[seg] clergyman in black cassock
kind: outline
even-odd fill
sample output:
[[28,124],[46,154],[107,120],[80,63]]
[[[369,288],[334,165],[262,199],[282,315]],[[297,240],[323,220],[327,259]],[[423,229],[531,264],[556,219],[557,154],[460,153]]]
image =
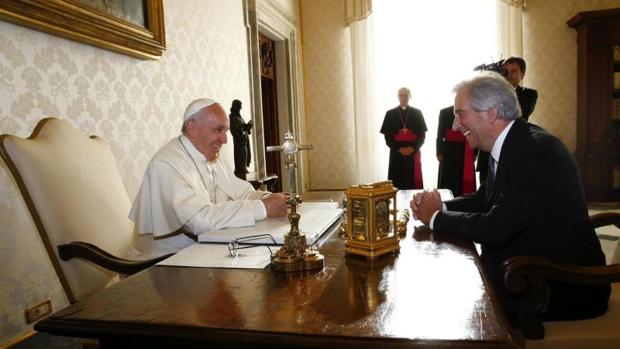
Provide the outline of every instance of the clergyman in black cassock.
[[451,190],[454,196],[458,196],[474,192],[476,187],[474,164],[475,158],[475,153],[466,142],[464,136],[459,132],[452,129],[454,118],[454,107],[450,106],[441,110],[439,115],[439,119],[436,143],[436,153],[439,161],[438,176],[438,188],[446,188]]
[[386,143],[390,150],[388,177],[398,189],[404,190],[409,189],[423,189],[420,147],[423,145],[427,129],[424,118],[421,111],[408,105],[410,94],[409,90],[405,88],[401,88],[398,93],[400,105],[387,111],[380,132],[384,135]]

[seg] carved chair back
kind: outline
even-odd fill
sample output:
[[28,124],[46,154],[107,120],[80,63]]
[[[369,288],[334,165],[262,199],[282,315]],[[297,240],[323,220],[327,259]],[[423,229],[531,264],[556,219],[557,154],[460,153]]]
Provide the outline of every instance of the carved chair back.
[[97,136],[88,137],[77,130],[67,121],[51,118],[40,120],[29,138],[25,139],[10,135],[0,135],[0,153],[14,178],[23,197],[57,274],[70,302],[74,302],[105,287],[118,277],[116,273],[80,259],[60,260],[57,246],[75,241],[82,241],[95,245],[116,256],[131,257],[140,255],[133,247],[133,223],[128,218],[130,203],[110,147]]

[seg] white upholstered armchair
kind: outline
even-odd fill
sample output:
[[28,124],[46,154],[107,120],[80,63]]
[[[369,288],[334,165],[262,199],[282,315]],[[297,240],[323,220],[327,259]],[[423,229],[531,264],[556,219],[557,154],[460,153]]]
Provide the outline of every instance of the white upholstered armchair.
[[146,268],[170,255],[148,260],[139,260],[142,256],[134,247],[133,223],[128,219],[130,201],[124,187],[114,158],[109,146],[97,137],[83,135],[66,121],[53,118],[47,118],[40,121],[29,138],[25,139],[9,135],[0,135],[0,154],[9,168],[25,201],[57,274],[70,302],[74,302],[103,288],[115,280],[119,274],[131,274]]

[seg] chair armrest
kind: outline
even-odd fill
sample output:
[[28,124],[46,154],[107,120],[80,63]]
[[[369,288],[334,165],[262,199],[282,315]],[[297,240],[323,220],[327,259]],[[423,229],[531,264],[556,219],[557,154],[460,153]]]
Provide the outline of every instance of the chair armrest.
[[266,177],[262,179],[261,180],[262,184],[266,187],[268,191],[273,192],[275,191],[275,186],[277,182],[278,178],[278,176],[274,174],[271,174]]
[[620,281],[620,264],[596,267],[584,267],[553,263],[541,257],[518,256],[506,260],[503,264],[505,270],[504,277],[504,284],[510,292],[524,294],[517,308],[517,322],[527,339],[544,339],[544,327],[542,323],[541,316],[548,308],[550,297],[550,293],[548,281],[552,280],[559,282],[588,285],[598,285]]
[[122,274],[131,275],[149,267],[173,255],[173,253],[147,260],[130,260],[124,259],[114,256],[94,245],[84,242],[71,242],[71,243],[59,245],[58,248],[59,255],[62,260],[67,261],[73,258],[81,258],[93,263],[108,270]]
[[590,217],[592,221],[594,228],[596,228],[611,225],[615,225],[620,230],[620,213],[614,212],[602,212],[600,213],[594,214]]
[[275,184],[277,183],[278,177],[276,174],[271,174],[267,176],[266,177],[252,180],[247,180],[251,183],[255,190],[259,190],[264,185],[267,190],[267,191],[274,192],[275,188]]

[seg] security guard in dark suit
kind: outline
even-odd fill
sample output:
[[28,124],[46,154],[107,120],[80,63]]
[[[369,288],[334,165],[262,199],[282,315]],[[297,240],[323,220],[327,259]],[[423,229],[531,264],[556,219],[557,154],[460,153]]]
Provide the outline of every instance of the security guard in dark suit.
[[505,61],[503,66],[506,72],[506,78],[512,85],[515,89],[522,112],[522,118],[527,122],[534,109],[538,98],[538,94],[537,90],[519,86],[525,75],[526,69],[526,63],[521,57],[511,57]]

